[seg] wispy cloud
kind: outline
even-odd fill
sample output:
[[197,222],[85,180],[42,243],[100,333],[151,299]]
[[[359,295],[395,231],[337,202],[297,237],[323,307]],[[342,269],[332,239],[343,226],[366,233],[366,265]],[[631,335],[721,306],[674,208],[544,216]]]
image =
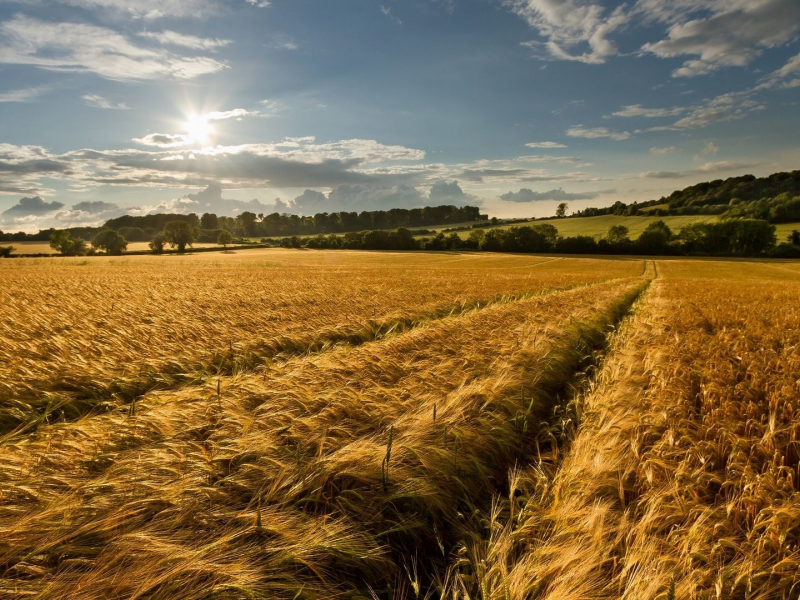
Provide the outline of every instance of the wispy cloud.
[[630,131],[615,131],[604,127],[590,128],[585,128],[581,126],[569,128],[565,134],[571,137],[594,139],[608,138],[617,141],[625,140],[631,137]]
[[[604,63],[608,58],[618,53],[616,46],[608,37],[610,33],[624,25],[628,20],[624,4],[609,13],[604,7],[591,1],[579,0],[505,0],[505,5],[522,18],[546,40],[527,42],[524,45],[538,52],[540,58],[575,61],[592,64]],[[583,46],[584,51],[578,54]]]
[[674,146],[667,147],[653,147],[650,149],[650,153],[656,155],[663,155],[670,154],[678,152],[678,149]]
[[786,64],[766,77],[763,81],[756,89],[784,88],[783,89],[800,87],[800,54],[798,54],[788,60]]
[[[204,18],[215,13],[217,9],[213,0],[69,0],[50,0],[51,2],[83,9],[90,11],[100,11],[138,19],[154,20],[166,17],[193,18]],[[13,0],[20,4],[36,5],[41,4],[41,0]]]
[[399,18],[393,14],[391,8],[381,5],[380,8],[382,13],[397,25],[402,25],[403,21]]
[[44,69],[58,71],[94,73],[105,78],[115,80],[143,80],[170,77],[189,79],[226,69],[226,64],[210,58],[183,56],[150,50],[136,45],[119,33],[107,28],[86,24],[62,22],[58,23],[48,22],[24,16],[18,16],[0,24],[0,63],[31,65]]
[[638,178],[645,179],[676,179],[701,175],[706,175],[719,172],[736,171],[742,171],[756,167],[763,163],[753,162],[746,162],[721,161],[717,162],[711,162],[695,168],[679,171],[649,171],[638,174]]
[[750,92],[735,92],[721,95],[688,108],[684,111],[687,115],[670,125],[652,127],[648,131],[673,131],[690,130],[703,128],[713,123],[743,119],[752,112],[764,110],[766,105],[752,98]]
[[93,94],[82,95],[82,98],[88,106],[104,109],[113,110],[127,110],[130,108],[124,103],[112,103],[102,96]]
[[567,148],[567,145],[560,143],[549,141],[545,141],[543,142],[534,142],[526,143],[525,146],[529,148],[548,149],[562,149]]
[[658,118],[674,116],[684,113],[687,109],[682,107],[666,108],[646,108],[639,104],[625,106],[620,110],[612,113],[612,116],[619,117],[631,117]]
[[21,103],[30,102],[37,99],[46,92],[49,91],[49,87],[33,87],[0,93],[0,103],[18,102]]
[[161,44],[185,47],[190,49],[211,51],[228,46],[234,42],[231,40],[212,38],[204,38],[183,34],[170,30],[158,32],[144,31],[137,34],[141,37],[154,40]]

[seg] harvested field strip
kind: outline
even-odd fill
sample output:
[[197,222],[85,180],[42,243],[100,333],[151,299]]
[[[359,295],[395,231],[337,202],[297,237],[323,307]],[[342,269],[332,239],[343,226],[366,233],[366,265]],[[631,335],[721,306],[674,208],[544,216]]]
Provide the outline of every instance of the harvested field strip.
[[[6,342],[0,352],[0,396],[5,404],[0,419],[0,431],[7,431],[54,411],[56,417],[75,418],[94,408],[110,408],[152,389],[188,382],[218,372],[227,373],[250,367],[281,352],[304,352],[340,342],[360,342],[375,339],[393,328],[413,327],[419,321],[463,311],[486,303],[620,277],[636,276],[639,260],[622,263],[602,273],[595,268],[596,261],[572,261],[570,273],[544,267],[532,271],[515,268],[545,263],[550,259],[494,256],[473,268],[461,267],[454,272],[426,264],[418,255],[409,255],[405,271],[396,268],[406,260],[395,257],[395,268],[379,266],[359,269],[338,267],[328,272],[296,267],[290,272],[250,256],[237,264],[220,266],[210,261],[198,261],[154,269],[147,261],[94,262],[85,266],[72,266],[66,261],[59,261],[58,288],[42,288],[42,266],[0,269],[0,295],[6,308],[0,324],[0,335]],[[428,286],[411,285],[420,276],[418,263],[425,265]],[[38,301],[43,306],[33,314],[28,308]],[[166,301],[175,304],[164,311]]]
[[[594,345],[599,345],[645,284],[635,281],[606,284],[500,305],[437,322],[385,340],[264,367],[262,372],[221,378],[218,396],[214,384],[144,396],[129,417],[114,413],[51,426],[3,448],[1,460],[10,467],[0,512],[0,563],[8,566],[0,587],[53,597],[81,594],[85,597],[167,597],[179,590],[182,598],[229,597],[328,598],[344,592],[366,594],[371,585],[384,598],[386,586],[429,584],[445,570],[462,532],[502,485],[507,469],[518,460],[527,460],[548,443],[546,433],[553,408]],[[45,459],[31,465],[31,455]]]
[[[451,574],[455,586],[468,585],[467,597],[514,597],[558,599],[599,598],[796,598],[800,590],[800,494],[797,490],[800,462],[800,314],[796,300],[800,293],[800,284],[773,280],[771,285],[745,286],[736,280],[741,268],[732,264],[727,282],[671,279],[657,281],[619,337],[594,390],[587,397],[585,418],[569,454],[558,471],[546,462],[512,477],[525,500],[498,501],[489,535],[479,536],[469,551],[464,572],[480,574],[476,580]],[[666,272],[690,274],[669,262]]]

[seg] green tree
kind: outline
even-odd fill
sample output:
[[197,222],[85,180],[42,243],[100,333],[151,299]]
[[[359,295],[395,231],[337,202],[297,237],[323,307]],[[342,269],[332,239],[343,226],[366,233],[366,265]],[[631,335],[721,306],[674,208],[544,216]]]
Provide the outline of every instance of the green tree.
[[12,246],[0,246],[0,258],[6,258],[10,257],[12,253],[16,250],[16,248]]
[[74,256],[86,254],[86,242],[80,238],[72,238],[70,232],[66,230],[55,230],[50,236],[50,247],[65,256]]
[[92,241],[92,247],[98,249],[105,250],[108,255],[121,255],[127,248],[128,243],[126,239],[116,231],[107,229],[97,234]]
[[787,237],[787,241],[791,244],[793,245],[800,246],[800,231],[796,230],[793,230],[789,236]]
[[228,231],[223,230],[219,234],[216,240],[217,244],[221,245],[225,248],[233,242],[233,238],[232,234]]
[[672,236],[672,231],[662,219],[649,223],[643,232],[635,242],[641,251],[647,254],[662,254],[667,252]]
[[629,228],[623,225],[612,225],[608,230],[606,236],[607,241],[612,244],[621,244],[629,241]]
[[204,213],[201,217],[200,221],[202,229],[210,230],[219,229],[219,220],[216,214],[210,213]]
[[153,238],[148,245],[154,254],[159,254],[163,253],[164,247],[167,241],[165,234],[159,231]]
[[197,228],[184,221],[172,221],[165,225],[163,232],[171,247],[177,247],[179,253],[185,252],[186,246],[191,246],[197,238],[198,234]]
[[555,214],[556,218],[562,218],[566,217],[566,213],[568,208],[568,204],[564,202],[558,204]]

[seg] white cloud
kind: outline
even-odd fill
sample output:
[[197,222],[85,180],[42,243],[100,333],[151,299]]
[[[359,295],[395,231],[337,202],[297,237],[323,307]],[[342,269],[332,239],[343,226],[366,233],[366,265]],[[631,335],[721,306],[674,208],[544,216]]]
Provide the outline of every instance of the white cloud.
[[183,34],[170,30],[166,30],[159,32],[144,31],[137,34],[141,37],[154,40],[161,44],[185,47],[190,49],[212,51],[230,45],[234,41],[215,38],[202,38],[190,35]]
[[752,112],[766,109],[765,105],[751,98],[749,92],[742,92],[738,93],[728,93],[706,101],[686,110],[688,114],[671,125],[661,126],[650,128],[649,131],[689,130],[703,128],[713,123],[742,119]]
[[542,192],[536,192],[528,188],[523,188],[516,192],[509,192],[500,196],[501,200],[508,202],[523,203],[541,201],[569,201],[594,199],[603,194],[615,193],[616,190],[607,190],[588,192],[579,192],[573,193],[564,191],[563,188],[554,189]]
[[731,171],[741,171],[754,168],[762,163],[724,161],[716,162],[707,163],[696,168],[680,171],[651,171],[640,173],[638,177],[642,179],[677,179],[691,176],[702,175],[713,173]]
[[8,92],[0,93],[0,103],[17,102],[23,103],[25,102],[29,102],[36,99],[50,89],[46,87],[35,87],[33,88],[29,88],[10,91]]
[[674,146],[667,147],[653,147],[650,149],[650,153],[656,155],[663,155],[670,154],[678,152],[678,149]]
[[77,150],[57,155],[37,146],[21,147],[0,143],[0,191],[7,193],[26,193],[41,188],[37,181],[44,178],[61,178],[74,185],[165,186],[179,187],[204,186],[212,181],[224,183],[227,187],[248,188],[272,187],[285,188],[313,186],[332,187],[344,184],[376,184],[380,182],[419,179],[425,175],[425,170],[402,172],[389,169],[380,172],[376,167],[399,161],[416,161],[425,158],[422,150],[358,139],[319,143],[313,138],[296,138],[273,144],[247,144],[235,146],[184,147],[191,142],[187,136],[164,134],[151,134],[134,141],[155,147],[159,150]]
[[104,109],[113,110],[127,110],[130,108],[124,103],[119,103],[115,104],[109,101],[105,98],[103,96],[91,94],[81,96],[88,106]]
[[18,16],[0,24],[0,63],[31,65],[50,70],[73,72],[90,72],[111,80],[144,80],[171,77],[187,79],[219,71],[226,68],[225,64],[207,57],[188,57],[153,51],[137,46],[117,32],[107,28],[84,24],[62,22],[58,23],[46,22],[24,16]]
[[[552,59],[577,61],[592,64],[599,64],[618,53],[616,46],[608,39],[608,35],[626,23],[628,19],[624,4],[608,14],[602,6],[586,0],[504,0],[505,4],[514,12],[521,17],[544,38],[546,42],[528,42],[523,45],[535,50],[542,50],[544,55]],[[586,48],[581,54],[574,53],[576,48]]]
[[[695,56],[673,72],[673,77],[690,77],[709,73],[724,67],[747,66],[763,49],[780,46],[794,39],[800,28],[800,2],[792,0],[719,0],[715,2],[703,2],[702,7],[712,12],[710,16],[675,23],[669,28],[668,37],[658,42],[645,44],[642,50],[663,58],[671,58],[683,56]],[[660,19],[678,19],[677,15],[668,12],[664,14],[655,13]]]
[[678,107],[666,109],[664,108],[646,108],[639,104],[625,106],[619,111],[612,113],[612,116],[619,117],[633,117],[656,118],[676,116],[686,111],[684,107]]
[[57,201],[47,202],[38,195],[33,197],[27,197],[20,199],[18,203],[9,208],[1,213],[5,217],[19,217],[33,215],[42,215],[50,213],[62,208],[64,204]]
[[247,3],[253,6],[260,8],[266,8],[271,6],[271,2],[267,0],[246,0]]
[[604,127],[592,128],[585,128],[581,126],[577,126],[567,130],[566,135],[573,137],[593,139],[609,138],[615,141],[621,141],[630,138],[631,134],[627,131],[614,131]]
[[259,113],[256,111],[251,111],[241,108],[237,108],[229,111],[214,111],[206,114],[204,118],[208,121],[215,120],[224,120],[234,118],[241,118],[247,116],[254,116]]
[[526,143],[525,146],[529,148],[550,149],[559,149],[568,148],[565,144],[549,141],[542,142],[536,142]]
[[399,18],[393,14],[391,8],[381,5],[380,8],[382,13],[397,25],[402,25],[403,21]]
[[153,133],[140,138],[135,138],[131,140],[138,144],[148,146],[153,146],[161,148],[174,148],[193,144],[194,140],[187,135],[179,134],[169,134]]
[[765,78],[763,83],[758,86],[757,89],[782,88],[786,89],[800,87],[800,54],[798,54],[789,59],[785,65]]
[[707,142],[703,150],[701,151],[701,155],[715,155],[719,152],[719,148],[712,142]]
[[[152,20],[164,17],[203,18],[217,12],[213,0],[68,0],[51,0],[54,2],[91,11],[103,11],[123,17]],[[39,5],[41,0],[13,0],[17,3],[32,5]]]

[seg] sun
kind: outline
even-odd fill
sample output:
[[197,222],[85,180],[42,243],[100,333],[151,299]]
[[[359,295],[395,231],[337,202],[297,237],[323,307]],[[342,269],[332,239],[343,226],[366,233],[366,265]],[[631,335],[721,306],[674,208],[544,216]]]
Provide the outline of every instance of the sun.
[[188,119],[185,125],[186,133],[191,141],[204,146],[211,144],[215,133],[213,128],[206,117],[199,115],[191,115]]

